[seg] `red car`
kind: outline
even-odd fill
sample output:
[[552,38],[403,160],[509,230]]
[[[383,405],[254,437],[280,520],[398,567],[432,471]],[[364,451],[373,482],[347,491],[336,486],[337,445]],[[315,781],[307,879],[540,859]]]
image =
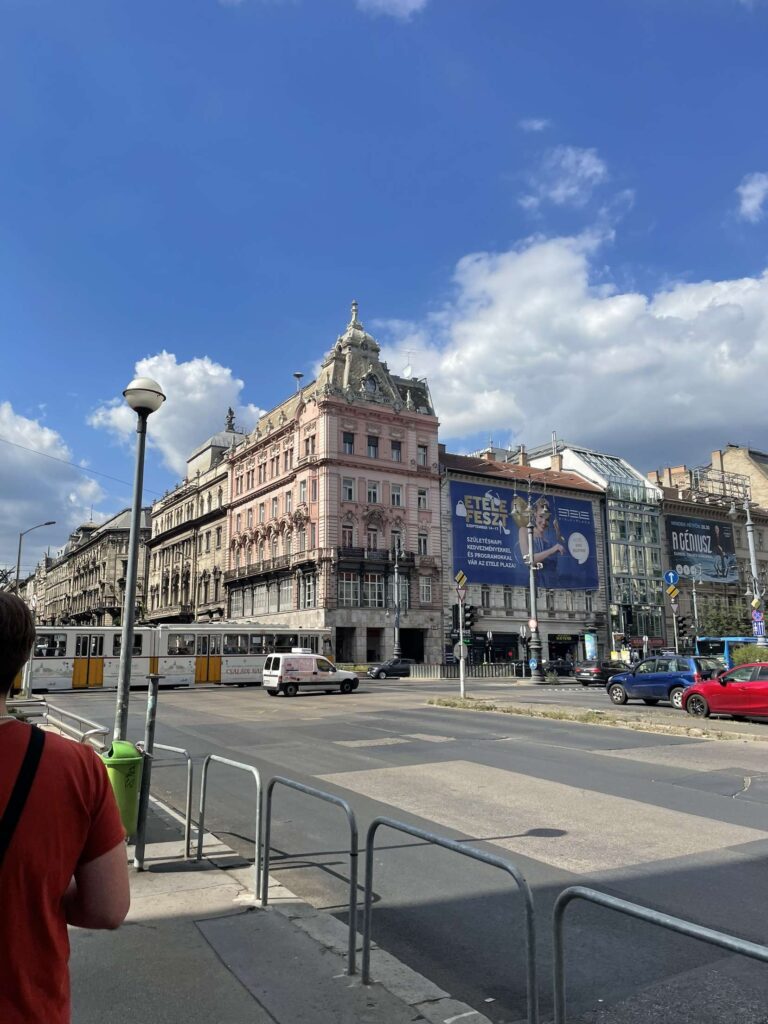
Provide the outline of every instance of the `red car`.
[[725,671],[715,678],[695,684],[687,688],[683,694],[683,708],[693,717],[707,717],[711,714],[728,714],[736,720],[751,718],[768,718],[768,663],[750,663]]

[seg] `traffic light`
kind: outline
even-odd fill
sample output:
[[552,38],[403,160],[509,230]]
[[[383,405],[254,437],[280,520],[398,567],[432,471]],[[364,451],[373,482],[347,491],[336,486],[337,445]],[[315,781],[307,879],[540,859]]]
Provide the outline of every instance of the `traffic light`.
[[459,630],[460,612],[460,605],[456,603],[452,605],[452,630]]
[[691,622],[689,617],[685,616],[678,616],[678,635],[681,639],[688,637],[691,629]]
[[473,624],[474,626],[477,611],[476,607],[465,603],[464,608],[464,614],[463,629],[465,633],[471,631]]

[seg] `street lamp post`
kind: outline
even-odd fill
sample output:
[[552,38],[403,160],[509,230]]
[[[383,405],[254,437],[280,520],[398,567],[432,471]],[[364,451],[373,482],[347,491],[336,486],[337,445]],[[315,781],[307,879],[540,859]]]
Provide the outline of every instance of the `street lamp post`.
[[537,601],[536,571],[542,568],[542,563],[536,563],[534,556],[534,513],[529,494],[527,509],[527,523],[528,553],[524,560],[529,565],[530,612],[530,638],[528,644],[532,681],[536,683],[542,683],[544,678],[541,666],[542,646],[538,624]]
[[19,533],[19,539],[16,568],[15,581],[15,593],[18,594],[20,583],[20,572],[22,548],[23,537],[28,533],[39,528],[55,525],[57,521],[48,521],[31,527],[26,530]]
[[[751,579],[752,607],[756,610],[760,607],[765,590],[760,585],[754,537],[754,525],[751,515],[750,503],[748,499],[744,499],[742,506],[746,516],[746,529],[750,561]],[[759,646],[768,646],[768,638],[764,635],[758,635],[755,640]],[[737,516],[736,505],[732,501],[729,517],[735,520]]]
[[114,739],[125,739],[127,727],[135,612],[135,602],[142,499],[147,416],[158,410],[166,398],[159,384],[148,378],[141,377],[133,380],[123,393],[127,403],[137,414],[137,442],[135,475],[130,527],[127,571],[124,599],[114,732]]
[[393,654],[395,658],[400,658],[401,654],[400,633],[400,600],[399,577],[399,558],[400,550],[398,545],[395,545],[394,556],[394,588],[395,592],[394,601],[394,641]]

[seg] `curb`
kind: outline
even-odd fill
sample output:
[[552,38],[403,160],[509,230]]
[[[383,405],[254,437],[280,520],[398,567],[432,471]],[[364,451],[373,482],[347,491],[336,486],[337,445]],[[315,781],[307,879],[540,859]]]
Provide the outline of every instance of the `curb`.
[[[327,952],[339,958],[345,972],[349,937],[348,927],[329,913],[319,910],[302,899],[270,875],[268,905],[264,908],[253,894],[253,866],[210,832],[206,832],[203,844],[203,858],[222,871],[244,891],[235,899],[239,905],[250,907],[261,913],[277,912],[288,920]],[[439,1024],[471,1018],[472,1024],[492,1024],[491,1020],[469,1005],[454,999],[441,988],[388,953],[371,940],[370,970],[372,981],[415,1011],[429,1024]],[[184,822],[181,815],[162,801],[150,796],[153,813],[175,827]],[[359,973],[348,977],[350,986],[363,988]],[[358,961],[362,950],[362,937],[358,931],[356,946]],[[233,859],[242,866],[232,866]],[[212,843],[216,849],[209,850]]]

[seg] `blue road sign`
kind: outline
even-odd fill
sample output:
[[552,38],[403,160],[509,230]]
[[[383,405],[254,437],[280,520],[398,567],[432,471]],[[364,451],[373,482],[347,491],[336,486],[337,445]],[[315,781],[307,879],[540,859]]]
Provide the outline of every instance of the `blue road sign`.
[[530,658],[529,661],[529,667],[532,671],[536,669],[538,665],[538,660],[535,658]]
[[664,575],[664,582],[669,585],[672,586],[676,585],[679,581],[680,578],[678,573],[674,570],[669,569]]
[[759,637],[766,636],[765,621],[754,621],[753,624],[753,635]]
[[751,612],[753,622],[757,623],[764,621],[764,615],[763,611],[755,609]]

